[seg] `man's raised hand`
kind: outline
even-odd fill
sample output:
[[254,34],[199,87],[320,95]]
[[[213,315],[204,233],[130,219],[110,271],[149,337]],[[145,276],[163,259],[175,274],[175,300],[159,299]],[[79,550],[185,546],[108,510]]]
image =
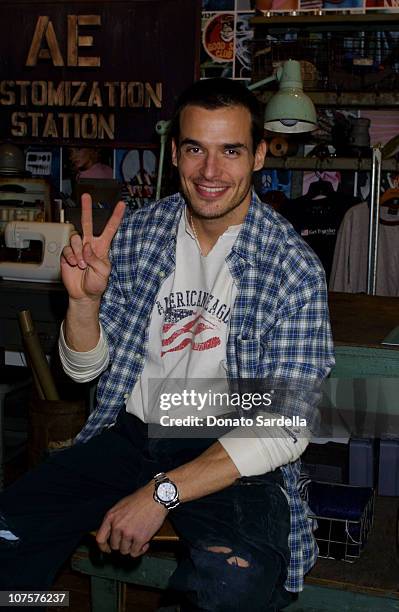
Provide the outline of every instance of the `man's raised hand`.
[[115,207],[113,213],[100,236],[93,236],[92,200],[90,194],[83,194],[81,201],[82,213],[81,220],[83,236],[76,234],[72,235],[69,246],[64,247],[61,257],[61,276],[70,298],[77,300],[86,299],[99,300],[106,289],[111,269],[109,253],[112,240],[116,233],[122,220],[125,210],[125,205],[121,200]]

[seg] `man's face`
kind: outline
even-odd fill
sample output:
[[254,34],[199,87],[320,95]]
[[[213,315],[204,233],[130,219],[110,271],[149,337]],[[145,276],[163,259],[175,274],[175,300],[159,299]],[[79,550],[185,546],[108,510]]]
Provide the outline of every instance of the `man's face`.
[[230,224],[237,224],[242,222],[247,212],[251,197],[252,172],[262,168],[266,147],[263,141],[253,155],[250,112],[243,106],[225,107],[213,110],[209,110],[196,106],[188,106],[183,109],[180,119],[180,140],[178,145],[172,141],[172,160],[178,169],[183,193],[194,214],[199,218],[208,219],[215,219],[227,216]]
[[89,168],[94,164],[97,159],[97,155],[96,151],[90,148],[71,147],[69,150],[69,157],[75,171],[80,171],[85,170]]

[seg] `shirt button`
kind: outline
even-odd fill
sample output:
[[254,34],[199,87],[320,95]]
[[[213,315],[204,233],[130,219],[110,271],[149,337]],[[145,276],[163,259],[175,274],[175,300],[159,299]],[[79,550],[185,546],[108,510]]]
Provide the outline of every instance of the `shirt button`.
[[164,278],[165,277],[165,273],[164,271],[160,271],[159,274],[160,278]]
[[123,399],[128,399],[129,397],[129,393],[124,393],[123,397],[125,398]]

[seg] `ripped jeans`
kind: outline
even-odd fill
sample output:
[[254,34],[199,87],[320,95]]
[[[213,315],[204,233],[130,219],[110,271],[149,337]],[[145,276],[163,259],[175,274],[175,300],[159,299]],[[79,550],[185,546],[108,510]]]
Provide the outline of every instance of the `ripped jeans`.
[[[145,484],[158,472],[170,470],[196,457],[215,440],[147,439],[145,424],[133,416],[123,412],[114,427],[105,431],[88,442],[55,454],[0,494],[0,590],[35,589],[50,589],[58,569],[73,551],[84,533],[99,527],[107,510],[119,500]],[[281,488],[282,480],[280,469],[270,474],[237,480],[232,486],[197,500],[183,504],[169,513],[169,517],[185,546],[186,554],[171,580],[171,587],[184,594],[189,610],[216,612],[276,612],[291,603],[293,597],[283,588],[289,557],[288,538],[290,527],[290,516],[287,500]]]

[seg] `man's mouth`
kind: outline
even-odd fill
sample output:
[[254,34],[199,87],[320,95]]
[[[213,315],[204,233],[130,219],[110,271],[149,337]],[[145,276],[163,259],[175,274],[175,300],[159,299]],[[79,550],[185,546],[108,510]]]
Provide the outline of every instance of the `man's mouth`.
[[217,197],[225,192],[229,189],[229,185],[219,186],[209,186],[201,184],[195,183],[195,187],[198,194],[204,197],[211,198]]

